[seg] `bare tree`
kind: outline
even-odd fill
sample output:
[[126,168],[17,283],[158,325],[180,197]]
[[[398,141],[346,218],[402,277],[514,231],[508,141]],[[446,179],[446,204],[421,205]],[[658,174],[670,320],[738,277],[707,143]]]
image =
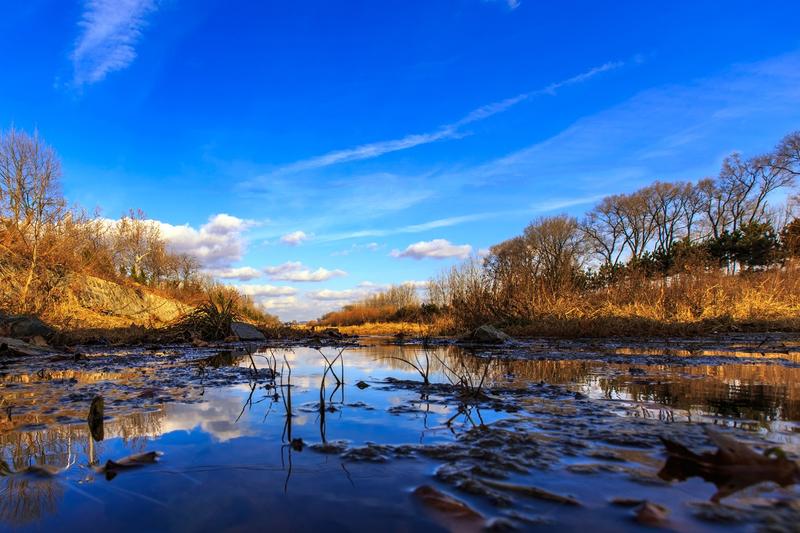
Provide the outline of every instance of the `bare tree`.
[[46,253],[45,246],[49,231],[59,223],[65,212],[64,201],[60,193],[58,181],[61,173],[60,163],[53,149],[44,143],[35,131],[33,136],[12,129],[0,135],[0,214],[13,245],[20,247],[28,261],[28,271],[20,295],[23,306],[27,300],[29,290],[41,258]]
[[578,271],[584,264],[586,247],[582,237],[577,219],[566,215],[538,219],[525,228],[523,235],[528,249],[532,251],[535,256],[535,273],[542,278],[547,288],[552,291],[572,288]]
[[147,219],[143,211],[131,209],[128,215],[121,217],[117,223],[113,237],[115,254],[118,265],[133,277],[139,277],[144,274],[143,265],[144,260],[158,253],[163,249],[163,244],[158,226],[151,221]]
[[657,181],[639,192],[647,199],[644,204],[648,206],[655,230],[655,249],[664,252],[670,250],[677,237],[680,227],[680,223],[685,219],[686,205],[689,199],[689,192],[692,188],[690,184],[680,182],[668,183]]
[[615,204],[616,197],[605,197],[593,210],[588,213],[581,226],[589,250],[601,258],[604,264],[609,267],[617,266],[625,249],[625,239],[623,230],[624,222]]
[[656,228],[655,220],[652,214],[651,198],[649,193],[645,188],[631,194],[616,196],[613,205],[622,222],[622,231],[630,259],[640,259],[648,248],[654,235]]
[[719,238],[728,227],[731,222],[731,205],[734,200],[734,189],[719,186],[717,181],[709,177],[698,182],[696,190],[700,199],[701,210],[705,218],[704,221],[707,226],[707,233],[714,238]]
[[800,131],[796,131],[786,136],[778,145],[775,151],[775,155],[773,165],[780,169],[784,173],[797,177],[800,173]]

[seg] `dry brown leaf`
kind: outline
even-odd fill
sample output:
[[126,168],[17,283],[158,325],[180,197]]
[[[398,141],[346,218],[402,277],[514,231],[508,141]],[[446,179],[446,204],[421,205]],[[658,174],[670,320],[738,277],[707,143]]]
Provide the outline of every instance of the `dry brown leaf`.
[[413,495],[420,501],[439,523],[452,531],[481,531],[485,524],[485,519],[481,514],[462,501],[448,495],[429,485],[423,485],[414,490]]
[[128,456],[116,461],[108,460],[104,466],[96,470],[100,473],[104,473],[107,480],[113,479],[119,472],[156,463],[161,452],[152,451]]
[[491,487],[501,490],[518,493],[529,497],[558,503],[568,505],[579,506],[581,502],[570,496],[566,496],[554,493],[537,487],[526,485],[520,485],[489,479],[481,479],[482,482]]

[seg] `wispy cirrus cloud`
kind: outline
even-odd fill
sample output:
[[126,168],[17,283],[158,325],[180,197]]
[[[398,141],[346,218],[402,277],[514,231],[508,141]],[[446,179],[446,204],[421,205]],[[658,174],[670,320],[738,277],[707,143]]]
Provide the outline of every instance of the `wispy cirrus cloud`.
[[460,130],[463,126],[483,120],[507,110],[521,102],[534,96],[555,94],[558,89],[584,82],[598,75],[624,66],[624,62],[618,61],[606,63],[564,80],[557,81],[539,89],[521,94],[474,109],[462,118],[450,124],[443,125],[433,131],[419,134],[411,134],[398,139],[369,143],[350,148],[334,151],[290,164],[278,169],[276,173],[291,173],[320,168],[342,163],[373,158],[389,153],[400,151],[443,140],[461,137],[468,134]]
[[[590,204],[600,200],[605,194],[596,194],[572,198],[553,198],[540,201],[533,204],[526,208],[474,213],[466,215],[460,215],[431,220],[426,222],[391,228],[358,230],[320,236],[316,239],[321,242],[330,242],[358,238],[384,237],[393,235],[419,233],[435,229],[450,227],[472,222],[508,216],[529,215],[550,212],[577,206]],[[340,252],[332,255],[348,255]]]
[[[796,127],[800,116],[800,52],[796,51],[755,63],[736,65],[724,71],[679,85],[662,85],[645,90],[614,106],[583,117],[552,137],[449,177],[476,186],[483,184],[497,185],[500,180],[509,187],[534,180],[548,187],[561,183],[570,183],[578,190],[589,190],[601,187],[615,192],[659,179],[697,179],[716,170],[722,157],[733,150],[758,152],[767,148],[762,139],[776,131],[790,131]],[[749,134],[744,135],[740,124],[748,122]],[[707,163],[687,166],[686,161]]]
[[147,23],[147,17],[158,9],[156,0],[85,0],[79,25],[81,32],[71,56],[74,71],[73,82],[77,87],[102,81],[109,73],[126,68],[136,57],[136,46]]

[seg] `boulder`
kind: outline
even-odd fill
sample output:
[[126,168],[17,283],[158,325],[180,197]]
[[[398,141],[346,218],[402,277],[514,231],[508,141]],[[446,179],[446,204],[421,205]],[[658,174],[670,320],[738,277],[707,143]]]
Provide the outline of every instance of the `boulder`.
[[4,318],[3,330],[6,335],[13,338],[24,339],[31,339],[37,336],[47,340],[51,339],[55,334],[55,330],[36,317],[28,316],[9,316]]
[[252,325],[242,322],[231,322],[231,331],[240,341],[263,341],[267,339],[264,334]]
[[511,337],[502,331],[490,325],[486,324],[479,327],[472,333],[470,340],[481,343],[503,343],[512,340]]

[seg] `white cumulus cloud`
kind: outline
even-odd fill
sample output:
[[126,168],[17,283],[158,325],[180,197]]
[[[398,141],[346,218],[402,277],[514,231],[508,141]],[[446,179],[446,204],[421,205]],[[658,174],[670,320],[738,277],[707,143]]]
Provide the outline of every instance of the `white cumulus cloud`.
[[161,233],[171,251],[178,253],[185,253],[198,259],[203,266],[210,269],[217,268],[226,268],[232,263],[241,260],[246,248],[246,242],[242,235],[244,231],[253,226],[253,222],[225,214],[218,214],[211,217],[208,222],[197,229],[187,224],[181,225],[172,225],[164,222],[156,221]]
[[309,292],[307,293],[307,297],[313,300],[330,301],[352,301],[366,297],[371,291],[364,289],[354,289],[336,290],[324,289],[324,290]]
[[319,282],[348,275],[345,271],[337,269],[333,270],[329,270],[321,267],[315,270],[305,266],[300,262],[290,262],[279,265],[265,268],[265,271],[272,280],[303,282]]
[[457,258],[464,259],[468,257],[472,250],[471,245],[456,245],[444,239],[436,239],[429,241],[422,241],[409,245],[405,250],[401,251],[395,249],[391,253],[392,257],[405,258],[421,259],[428,258],[440,259],[451,258]]
[[280,242],[287,245],[292,246],[296,246],[308,240],[311,237],[303,231],[298,230],[284,235],[280,238]]
[[234,287],[243,294],[256,298],[261,297],[275,297],[290,296],[295,295],[297,291],[295,288],[286,286],[278,286],[267,284],[255,284],[247,285],[241,284]]
[[224,279],[233,279],[243,281],[253,280],[263,276],[263,272],[252,267],[233,267],[229,268],[219,268],[206,270],[209,274],[217,278]]

